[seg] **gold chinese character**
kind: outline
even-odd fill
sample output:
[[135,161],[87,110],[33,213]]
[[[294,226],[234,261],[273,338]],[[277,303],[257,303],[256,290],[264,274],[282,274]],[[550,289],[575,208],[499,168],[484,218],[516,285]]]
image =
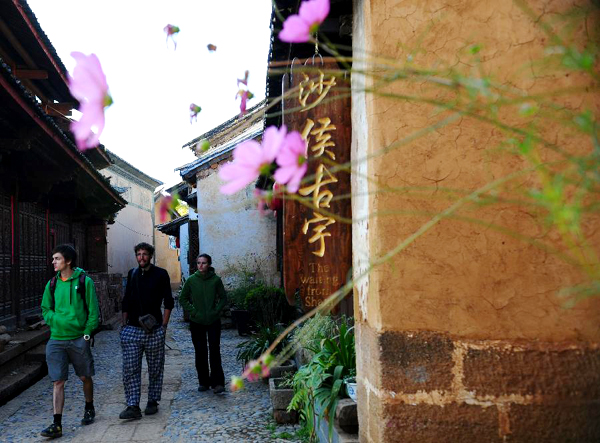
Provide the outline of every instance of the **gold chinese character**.
[[[327,81],[324,80],[325,76],[323,72],[319,70],[318,80],[310,79],[306,73],[303,73],[303,79],[299,85],[299,101],[304,111],[312,108],[318,105],[326,96],[331,88],[336,85],[335,76],[333,76]],[[318,95],[317,99],[307,106],[307,101],[310,95],[316,92]]]
[[331,124],[331,120],[328,117],[316,120],[322,125],[309,133],[311,135],[316,136],[315,139],[317,143],[311,146],[311,151],[315,153],[314,157],[320,157],[325,153],[333,160],[335,160],[335,154],[329,150],[324,149],[330,147],[334,147],[335,143],[331,140],[332,135],[325,132],[328,131],[336,131],[336,126]]
[[[338,179],[332,174],[328,170],[322,163],[317,168],[315,176],[316,176],[314,184],[302,188],[298,191],[300,195],[307,196],[313,193],[313,205],[315,209],[322,208],[330,208],[330,203],[333,197],[333,193],[328,190],[322,190],[320,188],[329,184],[338,182]],[[324,180],[324,173],[329,177]]]
[[325,222],[324,224],[320,224],[312,228],[313,233],[312,238],[311,236],[308,241],[311,245],[319,240],[319,250],[311,252],[315,255],[319,257],[323,257],[325,252],[325,237],[331,237],[331,233],[324,232],[326,228],[330,225],[335,223],[335,220],[333,218],[324,216],[318,212],[313,212],[314,218],[310,220],[305,220],[302,230],[303,234],[307,234],[310,224],[315,223],[320,223]]

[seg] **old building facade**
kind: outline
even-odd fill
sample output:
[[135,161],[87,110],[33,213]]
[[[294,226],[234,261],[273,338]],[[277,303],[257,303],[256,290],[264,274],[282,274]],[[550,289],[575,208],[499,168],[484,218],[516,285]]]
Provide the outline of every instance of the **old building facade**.
[[112,152],[107,151],[113,163],[101,172],[109,179],[112,186],[119,190],[123,198],[127,201],[127,205],[116,217],[108,232],[108,264],[109,272],[122,274],[126,276],[128,271],[137,265],[134,253],[134,246],[141,242],[153,244],[155,240],[154,229],[155,222],[154,211],[154,190],[163,183],[151,177],[136,168]]

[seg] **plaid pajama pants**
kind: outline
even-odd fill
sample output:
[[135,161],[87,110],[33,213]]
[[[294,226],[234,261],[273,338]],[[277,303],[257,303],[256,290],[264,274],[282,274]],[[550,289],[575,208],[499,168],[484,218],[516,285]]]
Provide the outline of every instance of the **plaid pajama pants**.
[[163,381],[165,356],[165,329],[157,328],[151,333],[145,333],[141,327],[125,326],[122,330],[120,336],[123,355],[123,381],[126,400],[128,406],[138,406],[140,401],[141,389],[142,356],[145,351],[149,377],[148,400],[160,401]]

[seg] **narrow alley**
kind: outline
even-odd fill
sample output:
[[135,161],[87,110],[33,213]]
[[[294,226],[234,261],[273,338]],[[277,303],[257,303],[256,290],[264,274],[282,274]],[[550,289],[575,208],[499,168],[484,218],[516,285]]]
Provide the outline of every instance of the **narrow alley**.
[[[96,421],[87,427],[80,424],[84,403],[81,383],[76,377],[71,367],[65,393],[65,408],[63,416],[63,436],[59,441],[87,442],[123,442],[127,441],[154,442],[275,442],[292,441],[296,426],[278,426],[276,430],[272,420],[268,385],[260,382],[249,384],[240,392],[215,395],[212,391],[198,393],[193,349],[187,325],[181,318],[181,310],[174,312],[168,334],[164,386],[158,414],[150,417],[143,416],[141,420],[123,421],[118,418],[119,412],[125,407],[121,371],[121,353],[118,330],[104,331],[97,336],[93,350],[97,374],[94,378]],[[0,442],[39,442],[49,440],[38,435],[52,420],[52,385],[47,376],[36,384],[0,408]],[[224,329],[222,335],[221,348],[226,379],[240,371],[240,365],[235,359],[235,346],[244,339],[233,330]],[[144,376],[141,405],[143,410],[146,401],[147,374],[144,361]]]

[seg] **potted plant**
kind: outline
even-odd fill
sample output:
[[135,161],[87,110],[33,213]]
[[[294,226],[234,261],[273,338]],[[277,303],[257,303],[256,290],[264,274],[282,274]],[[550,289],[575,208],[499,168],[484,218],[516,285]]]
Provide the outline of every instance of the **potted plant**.
[[[279,335],[281,331],[275,327],[266,327],[264,326],[259,328],[258,332],[252,335],[249,339],[239,343],[236,347],[238,350],[236,357],[237,360],[242,362],[244,366],[251,360],[256,360],[266,351]],[[283,339],[274,350],[273,354],[279,353],[287,344],[287,339]]]
[[270,376],[273,378],[280,378],[296,372],[296,363],[292,360],[287,360],[275,366],[271,367],[270,372]]
[[260,285],[253,283],[246,283],[234,289],[228,293],[228,298],[230,306],[232,321],[236,326],[240,336],[244,336],[250,334],[250,313],[247,309],[245,300],[249,292]]
[[354,374],[350,373],[347,377],[344,378],[344,383],[346,388],[346,392],[349,398],[350,397],[356,404],[357,400],[357,385],[355,372],[354,370]]
[[345,318],[342,318],[334,331],[318,340],[319,345],[310,347],[310,351],[314,353],[312,360],[306,365],[300,368],[294,377],[294,395],[288,409],[298,410],[302,419],[314,439],[323,417],[327,420],[329,429],[329,439],[332,439],[336,409],[340,398],[345,397],[344,378],[356,375],[356,364],[355,343],[353,329]]

